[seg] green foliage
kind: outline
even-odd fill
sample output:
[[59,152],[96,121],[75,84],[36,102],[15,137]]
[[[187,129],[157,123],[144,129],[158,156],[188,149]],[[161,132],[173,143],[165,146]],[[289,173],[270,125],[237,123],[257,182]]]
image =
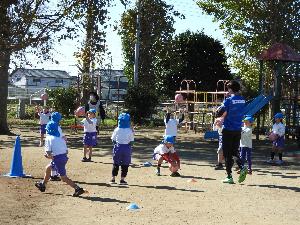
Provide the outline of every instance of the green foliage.
[[220,42],[206,35],[202,32],[194,33],[187,31],[175,36],[172,42],[172,46],[169,61],[165,61],[166,74],[161,74],[161,79],[164,83],[163,88],[163,93],[166,93],[169,97],[173,98],[176,90],[179,90],[182,79],[195,80],[198,90],[213,91],[216,89],[216,84],[218,80],[225,80],[232,79],[226,59],[224,48]]
[[[168,56],[171,40],[175,30],[173,29],[174,20],[174,16],[179,16],[179,14],[173,10],[173,6],[167,5],[165,1],[161,0],[141,0],[140,14],[141,16],[140,49],[139,66],[138,70],[139,74],[139,85],[145,87],[160,90],[159,81],[159,74],[164,71],[163,62]],[[133,82],[134,52],[134,48],[136,40],[136,27],[137,6],[133,9],[129,9],[122,15],[120,33],[122,41],[123,52],[125,64],[124,72],[131,85]]]
[[77,98],[79,93],[78,93],[76,89],[71,87],[72,88],[59,88],[55,89],[47,90],[47,92],[49,96],[52,107],[57,111],[61,113],[65,116],[69,116],[69,115],[73,114],[74,111],[76,106],[76,98]]
[[155,111],[155,107],[158,103],[158,94],[155,93],[155,91],[147,90],[140,86],[130,86],[125,97],[125,107],[128,111],[131,116],[134,123],[136,123],[141,124],[145,119],[150,117],[154,112]]
[[214,0],[209,1],[205,0],[198,0],[197,3],[208,15],[213,15],[216,21],[220,22],[220,27],[224,32],[233,50],[231,57],[232,66],[238,70],[238,75],[253,89],[258,89],[258,64],[255,59],[263,50],[276,42],[284,43],[299,51],[300,49],[300,43],[299,39],[300,33],[299,25],[300,17],[300,5],[298,0],[272,1],[240,0],[241,1],[231,0],[224,1]]

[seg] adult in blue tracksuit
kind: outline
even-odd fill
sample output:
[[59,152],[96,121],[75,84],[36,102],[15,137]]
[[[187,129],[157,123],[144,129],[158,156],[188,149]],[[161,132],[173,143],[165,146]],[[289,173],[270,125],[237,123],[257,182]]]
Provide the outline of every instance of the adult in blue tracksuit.
[[240,85],[237,81],[233,80],[227,83],[228,92],[231,96],[225,99],[219,110],[225,111],[225,116],[223,126],[222,134],[223,142],[222,144],[226,167],[227,177],[223,182],[226,183],[230,183],[230,184],[234,183],[232,176],[232,169],[234,162],[233,157],[235,157],[237,165],[240,167],[241,171],[239,179],[239,182],[241,182],[245,179],[247,172],[242,166],[239,154],[239,148],[241,133],[242,122],[244,114],[243,114],[245,106],[245,100],[239,93],[240,89]]

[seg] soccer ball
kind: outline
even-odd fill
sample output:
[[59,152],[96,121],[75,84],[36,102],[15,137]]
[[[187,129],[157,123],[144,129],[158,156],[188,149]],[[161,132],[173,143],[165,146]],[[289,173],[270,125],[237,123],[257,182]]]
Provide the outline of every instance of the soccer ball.
[[48,94],[46,93],[42,93],[44,94],[40,94],[42,95],[40,96],[42,100],[47,100],[48,98]]
[[175,97],[175,101],[176,103],[180,103],[183,102],[183,96],[180,94],[176,94]]
[[81,106],[79,107],[75,110],[75,115],[78,116],[84,116],[85,114],[85,107]]
[[177,163],[171,163],[173,164],[169,163],[169,170],[173,173],[178,171],[179,169]]

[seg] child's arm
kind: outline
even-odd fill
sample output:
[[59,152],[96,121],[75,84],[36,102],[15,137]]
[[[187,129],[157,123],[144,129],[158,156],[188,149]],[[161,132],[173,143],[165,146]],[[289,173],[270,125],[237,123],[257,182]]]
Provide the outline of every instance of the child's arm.
[[165,117],[165,123],[167,124],[170,119],[170,114],[167,110],[167,113]]
[[86,113],[85,118],[88,123],[90,124],[94,123],[88,118],[88,113]]
[[45,152],[44,156],[49,159],[53,159],[52,153],[51,146],[49,142],[50,141],[46,139],[45,141],[45,145],[44,146]]
[[181,112],[181,110],[180,110],[181,114],[181,118],[179,120],[179,125],[182,121],[183,123],[184,117],[184,113]]

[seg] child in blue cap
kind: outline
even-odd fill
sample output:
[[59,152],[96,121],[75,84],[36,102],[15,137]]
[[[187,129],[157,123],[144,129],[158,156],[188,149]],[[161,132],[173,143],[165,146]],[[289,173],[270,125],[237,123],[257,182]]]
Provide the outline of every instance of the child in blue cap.
[[[84,146],[83,153],[83,157],[82,162],[91,162],[92,152],[92,148],[96,146],[97,144],[97,124],[96,113],[96,109],[90,109],[86,114],[86,118],[81,121],[82,125],[83,123],[84,131],[83,142]],[[88,159],[86,156],[88,153]]]
[[[240,144],[240,156],[243,168],[246,160],[247,160],[248,164],[248,174],[252,175],[252,163],[251,159],[252,153],[252,124],[254,121],[253,117],[251,116],[246,116],[243,121],[244,122],[244,126],[242,128]],[[237,172],[240,173],[240,171]]]
[[165,135],[164,138],[163,142],[154,149],[153,159],[157,161],[157,166],[156,175],[159,176],[161,175],[160,172],[161,165],[164,160],[168,162],[169,163],[169,167],[173,167],[177,168],[176,171],[172,171],[171,175],[169,176],[176,177],[180,176],[179,172],[178,174],[178,169],[180,169],[180,161],[179,157],[176,152],[174,147],[174,143],[175,141],[173,136],[171,135]]
[[[284,142],[285,126],[282,121],[283,121],[283,117],[284,117],[282,113],[276,113],[274,117],[275,121],[275,122],[272,128],[272,133],[276,135],[276,139],[274,140],[272,144],[273,144],[271,154],[271,158],[266,162],[271,164],[275,163],[278,165],[283,165],[282,154],[284,147]],[[275,153],[278,152],[278,154],[279,160],[275,161],[274,162]]]
[[[62,180],[70,186],[75,190],[73,197],[77,197],[81,195],[85,192],[82,188],[75,184],[71,179],[67,177],[66,173],[66,169],[65,167],[67,163],[68,159],[67,155],[68,151],[65,140],[62,135],[62,131],[59,125],[59,121],[61,120],[61,116],[59,112],[55,112],[51,114],[51,121],[47,123],[46,128],[45,151],[45,158],[52,159]],[[51,172],[51,163],[46,168],[45,174],[43,180],[36,183],[35,185],[41,192],[45,192],[47,183],[49,180]]]
[[127,113],[123,113],[119,115],[118,120],[118,126],[114,131],[111,138],[114,145],[113,148],[113,162],[112,177],[110,182],[111,184],[115,184],[116,183],[115,178],[118,174],[119,168],[121,165],[121,174],[120,185],[127,185],[127,183],[125,179],[127,175],[129,166],[131,162],[132,142],[133,144],[134,138],[134,133],[132,129],[131,128],[130,119],[130,115]]

